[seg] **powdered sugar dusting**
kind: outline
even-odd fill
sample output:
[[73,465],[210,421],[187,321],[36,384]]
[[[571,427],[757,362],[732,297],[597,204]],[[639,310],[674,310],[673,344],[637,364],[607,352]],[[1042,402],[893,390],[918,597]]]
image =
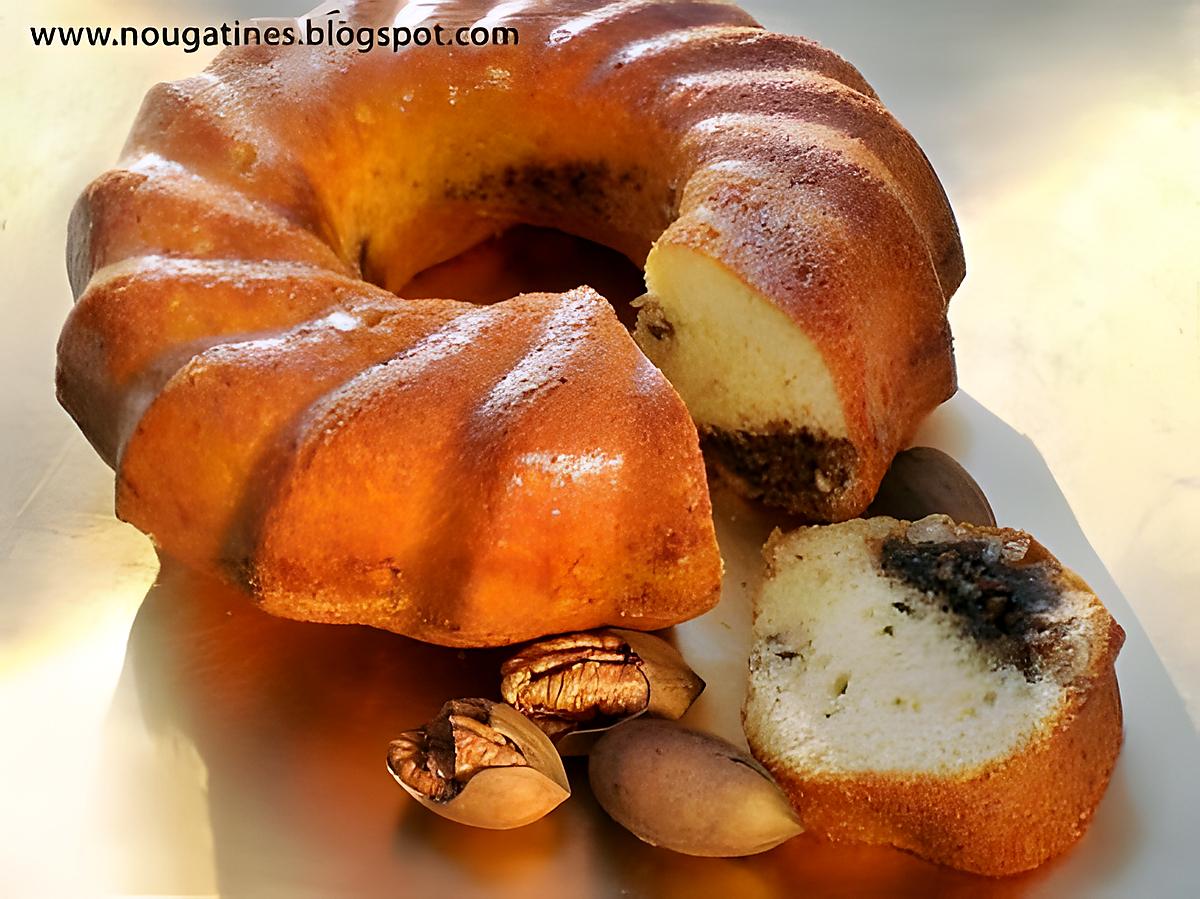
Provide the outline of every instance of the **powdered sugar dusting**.
[[406,352],[384,364],[383,368],[398,379],[408,378],[418,374],[433,364],[452,356],[479,339],[486,326],[496,318],[495,312],[486,308],[459,316],[447,325],[424,338]]
[[744,33],[751,36],[761,34],[761,29],[744,26],[701,26],[687,28],[665,33],[653,38],[631,43],[617,55],[616,60],[619,65],[627,65],[640,59],[657,55],[683,45],[731,34]]
[[649,5],[658,0],[617,0],[612,3],[569,19],[550,33],[547,41],[553,45],[562,44],[597,26],[614,19],[626,12]]
[[741,69],[719,70],[679,75],[670,80],[667,90],[671,95],[686,91],[703,91],[712,88],[743,85],[750,86],[769,84],[802,85],[828,93],[862,95],[842,82],[810,69],[799,68],[765,69]]
[[577,454],[570,453],[532,452],[522,454],[515,460],[519,470],[510,478],[510,489],[522,486],[528,473],[533,472],[549,477],[551,487],[557,488],[585,480],[591,481],[602,477],[615,485],[624,463],[624,454],[611,455],[599,450]]
[[[322,434],[326,441],[344,427],[354,414],[364,408],[368,397],[382,393],[395,384],[418,379],[426,369],[440,361],[450,358],[472,344],[482,340],[484,331],[499,318],[493,307],[483,307],[474,311],[463,314],[422,339],[405,351],[385,362],[368,368],[337,390],[325,396],[313,410],[314,420],[323,421]],[[334,421],[332,414],[349,395],[356,398],[342,412]]]
[[[140,279],[172,281],[187,278],[206,283],[238,286],[254,281],[275,280],[288,280],[318,276],[329,277],[328,270],[302,262],[268,260],[260,261],[175,257],[149,254],[128,257],[100,268],[92,276],[95,284],[123,276],[136,276]],[[357,283],[346,279],[348,284]]]
[[340,310],[336,310],[317,322],[318,325],[326,325],[336,330],[343,332],[354,330],[362,324],[361,320],[347,312]]
[[588,331],[588,322],[594,316],[595,302],[603,302],[591,291],[573,291],[563,295],[558,306],[548,318],[536,342],[514,367],[495,384],[481,403],[476,415],[485,419],[509,415],[530,396],[563,377],[574,351],[583,341]]

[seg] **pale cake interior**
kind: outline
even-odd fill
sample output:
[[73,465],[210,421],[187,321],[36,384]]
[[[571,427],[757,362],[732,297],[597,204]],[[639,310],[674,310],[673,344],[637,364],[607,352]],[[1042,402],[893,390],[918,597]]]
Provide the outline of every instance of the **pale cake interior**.
[[697,250],[673,244],[658,244],[650,253],[645,269],[648,292],[642,300],[634,339],[681,395],[698,427],[728,431],[760,431],[788,426],[835,438],[847,435],[845,422],[834,381],[817,347],[782,311],[725,267]]
[[[879,771],[939,773],[960,772],[1009,755],[1034,736],[1064,700],[1062,685],[1086,665],[1090,611],[1086,594],[1059,592],[1038,626],[1053,628],[1057,658],[1031,669],[998,656],[963,627],[963,620],[939,598],[881,571],[880,541],[904,532],[904,524],[888,518],[797,531],[773,545],[773,570],[757,603],[746,726],[769,756],[814,774]],[[947,518],[935,517],[924,522],[952,527]]]

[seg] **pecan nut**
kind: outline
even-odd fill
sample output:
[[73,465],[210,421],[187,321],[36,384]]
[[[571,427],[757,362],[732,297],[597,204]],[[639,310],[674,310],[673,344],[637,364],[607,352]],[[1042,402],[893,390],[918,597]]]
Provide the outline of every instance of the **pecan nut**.
[[767,772],[750,757],[724,740],[686,728],[676,722],[643,718],[620,724],[600,738],[589,757],[589,781],[597,801],[612,818],[643,841],[687,855],[714,857],[744,856],[766,851],[803,831],[791,804]]
[[945,453],[934,448],[918,446],[902,451],[895,456],[878,489],[869,511],[873,515],[884,515],[915,522],[931,514],[948,514],[955,522],[989,526],[996,526],[995,515],[981,487],[961,464]]
[[573,731],[602,728],[643,713],[669,718],[681,717],[705,686],[671,645],[654,636],[638,632],[610,629],[557,636],[531,643],[502,665],[501,693],[505,701],[526,714],[555,740]]
[[545,735],[512,707],[482,699],[466,699],[447,702],[436,717],[422,728],[402,734],[389,745],[387,765],[395,780],[421,804],[454,821],[486,828],[503,829],[520,826],[542,817],[568,797],[569,789],[561,759]]

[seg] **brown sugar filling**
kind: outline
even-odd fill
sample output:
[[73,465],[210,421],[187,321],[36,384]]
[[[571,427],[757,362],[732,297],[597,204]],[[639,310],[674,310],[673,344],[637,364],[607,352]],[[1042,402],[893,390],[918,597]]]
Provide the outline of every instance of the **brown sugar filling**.
[[[1031,682],[1039,677],[1052,625],[1047,615],[1060,603],[1060,593],[1054,584],[1055,566],[1050,560],[1016,564],[1003,560],[998,541],[968,540],[953,542],[915,543],[898,536],[884,540],[881,550],[881,567],[886,574],[918,590],[929,604],[953,615],[964,632],[995,657],[998,664],[1017,667]],[[904,603],[896,603],[897,610],[911,615],[914,610]]]
[[827,520],[827,509],[852,480],[857,466],[857,453],[849,439],[828,437],[804,427],[796,428],[789,425],[772,425],[761,431],[731,430],[705,427],[701,436],[702,448],[714,462],[735,477],[744,481],[751,496],[812,520]]

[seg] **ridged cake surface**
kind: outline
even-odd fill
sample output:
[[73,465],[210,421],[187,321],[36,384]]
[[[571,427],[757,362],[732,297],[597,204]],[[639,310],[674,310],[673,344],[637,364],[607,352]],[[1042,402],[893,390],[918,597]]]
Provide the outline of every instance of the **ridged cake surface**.
[[[270,610],[299,617],[376,624],[439,643],[492,644],[604,623],[657,628],[694,615],[715,603],[721,575],[697,434],[714,462],[745,491],[819,521],[853,516],[866,507],[889,461],[923,415],[955,389],[945,302],[963,276],[962,250],[946,199],[923,154],[849,63],[807,40],[768,33],[737,7],[722,2],[404,3],[341,3],[342,17],[357,27],[482,24],[517,28],[515,46],[376,49],[256,46],[225,50],[202,75],[155,87],[146,98],[117,167],[89,185],[72,216],[68,264],[77,302],[60,339],[59,398],[118,476],[118,513],[150,534],[164,551],[248,585]],[[416,274],[519,222],[555,228],[616,248],[648,272],[635,337],[649,364],[594,293],[522,297],[486,308],[395,295]]]

